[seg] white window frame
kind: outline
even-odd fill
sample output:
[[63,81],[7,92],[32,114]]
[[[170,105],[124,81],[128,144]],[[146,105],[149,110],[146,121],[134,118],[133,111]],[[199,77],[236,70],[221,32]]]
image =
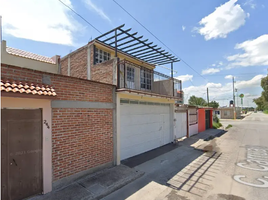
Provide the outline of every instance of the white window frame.
[[131,89],[135,89],[135,68],[131,66],[126,66],[126,80],[125,78],[126,83],[126,87]]
[[95,54],[94,63],[96,64],[108,61],[108,59],[109,61],[111,57],[110,53],[107,52],[102,50],[103,49],[97,49],[99,48],[95,47]]
[[[140,71],[140,88],[144,90],[152,90],[152,77],[153,79],[152,73],[151,71],[144,69],[146,68],[141,68]],[[142,81],[143,79],[144,81],[144,82]],[[150,80],[150,82],[147,81]]]

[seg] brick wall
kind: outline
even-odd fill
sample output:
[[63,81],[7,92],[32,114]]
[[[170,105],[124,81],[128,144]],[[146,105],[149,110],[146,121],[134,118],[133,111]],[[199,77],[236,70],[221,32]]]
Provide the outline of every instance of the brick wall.
[[[70,54],[70,76],[85,79],[87,79],[87,45],[86,45],[82,47]],[[64,75],[68,75],[68,56],[67,56],[62,59],[61,60],[61,74]]]
[[78,51],[78,52],[71,55],[70,56],[70,67],[71,65],[70,72],[70,76],[86,79],[87,79],[87,46]]
[[[92,109],[62,108],[52,108],[52,147],[53,181],[57,180],[87,169],[106,163],[112,162],[113,158],[113,134],[112,109]],[[32,82],[41,84],[43,75],[49,76],[51,80],[51,85],[56,89],[57,96],[52,99],[59,100],[70,100],[113,103],[112,94],[113,87],[114,86],[81,79],[60,75],[41,72],[23,68],[4,65],[1,65],[1,76],[4,78],[13,79]],[[32,98],[30,94],[28,98]]]
[[[115,58],[105,62],[96,64],[94,66],[94,45],[89,43],[90,47],[90,77],[87,77],[87,50],[88,46],[87,45],[75,51],[70,54],[70,76],[86,79],[88,78],[88,79],[104,83],[112,84],[116,84],[116,81],[113,81],[113,74],[116,73],[116,65],[117,61]],[[61,74],[66,75],[68,74],[68,56],[67,56],[62,59],[61,60]]]
[[113,158],[112,115],[112,109],[77,109],[57,108],[53,108],[53,120],[52,124],[53,130],[53,151],[52,156],[54,180],[57,180],[75,173],[89,169],[108,162],[111,162]]
[[91,66],[91,80],[97,81],[110,84],[113,84],[113,79],[114,67],[116,67],[116,57],[105,62],[94,65]]
[[63,59],[62,59],[60,64],[61,68],[61,74],[67,76],[68,74],[68,57],[67,57]]

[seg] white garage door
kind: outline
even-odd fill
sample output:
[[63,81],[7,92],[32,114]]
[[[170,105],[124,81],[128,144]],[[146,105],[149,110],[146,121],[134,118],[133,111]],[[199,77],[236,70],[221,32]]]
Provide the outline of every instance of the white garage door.
[[176,138],[181,138],[187,136],[187,116],[186,112],[178,112],[176,113],[175,114],[175,120],[176,118],[175,125],[175,134]]
[[160,104],[156,105],[153,103],[147,103],[147,105],[141,104],[143,102],[136,102],[136,104],[126,103],[121,103],[120,108],[120,156],[121,160],[134,156],[153,149],[169,143],[173,140],[170,129],[170,108],[169,104]]

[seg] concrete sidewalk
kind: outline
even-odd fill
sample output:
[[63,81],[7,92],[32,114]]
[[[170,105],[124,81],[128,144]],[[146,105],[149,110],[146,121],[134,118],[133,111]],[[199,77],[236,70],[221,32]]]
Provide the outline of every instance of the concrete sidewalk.
[[[202,154],[200,151],[193,152],[196,147],[200,147],[201,144],[207,140],[209,140],[222,134],[224,130],[216,129],[210,129],[196,135],[186,139],[176,144],[169,144],[173,146],[170,150],[163,154],[153,158],[148,157],[143,163],[139,163],[136,167],[130,167],[123,165],[116,166],[111,168],[107,169],[88,175],[64,187],[55,190],[50,193],[44,195],[40,195],[27,199],[30,200],[84,200],[98,199],[102,198],[123,187],[127,185],[145,174],[153,172],[156,169],[160,167],[168,161],[166,160],[177,162],[178,158],[183,159],[189,160],[189,162],[193,159]],[[180,167],[176,166],[170,171],[175,171],[180,170]],[[183,169],[184,164],[180,162],[180,164]],[[151,151],[158,151],[158,149],[154,149],[156,150]],[[141,166],[148,166],[149,167],[143,167]]]
[[120,165],[115,167],[103,170],[93,174],[91,174],[80,179],[67,186],[53,191],[47,194],[43,195],[39,195],[28,199],[29,200],[84,200],[99,199],[105,196],[122,187],[143,175],[144,173],[135,169],[133,169],[123,165]]
[[[134,167],[135,169],[146,173],[143,176],[139,178],[120,189],[103,198],[105,200],[121,200],[128,199],[139,200],[144,199],[148,200],[163,199],[187,199],[177,195],[173,195],[174,190],[170,185],[169,180],[173,180],[172,178],[178,174],[180,175],[181,170],[185,169],[190,163],[195,166],[208,156],[213,160],[210,150],[210,145],[214,140],[211,138],[216,138],[222,135],[224,131],[220,129],[210,129],[196,135],[172,145],[178,146],[172,150],[139,165]],[[204,168],[208,166],[204,164]],[[204,146],[205,148],[199,148]],[[207,147],[208,145],[209,149],[206,149]],[[181,178],[180,180],[185,180]],[[178,180],[174,180],[175,182]]]

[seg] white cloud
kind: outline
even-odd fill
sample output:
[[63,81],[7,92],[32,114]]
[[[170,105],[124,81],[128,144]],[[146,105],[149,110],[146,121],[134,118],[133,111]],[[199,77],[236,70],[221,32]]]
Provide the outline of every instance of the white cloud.
[[219,67],[223,65],[223,62],[221,61],[214,63],[210,66],[215,67]]
[[[211,101],[214,100],[221,102],[221,106],[228,104],[229,100],[233,99],[232,98],[232,88],[233,90],[232,82],[227,83],[223,85],[220,83],[216,83],[210,82],[204,85],[194,86],[190,86],[183,89],[186,98],[185,101],[186,103],[190,97],[190,96],[194,95],[200,97],[206,98],[206,93],[208,87],[209,89],[209,96]],[[252,78],[252,79],[248,80],[236,81],[235,86],[235,88],[239,88],[238,89],[239,94],[243,92],[240,90],[248,89],[253,91],[253,93],[256,89],[256,87],[260,87],[260,84],[261,78],[265,77],[265,75],[257,75]],[[250,102],[252,102],[253,101],[249,101],[251,107],[252,106],[256,104]],[[225,103],[224,104],[221,100],[225,99]]]
[[252,40],[248,40],[242,43],[238,44],[236,44],[235,49],[240,49],[244,51],[244,53],[241,53],[237,54],[227,57],[227,60],[231,62],[227,67],[227,69],[230,69],[236,67],[260,66],[264,66],[268,65],[268,33],[257,38]]
[[[2,15],[3,25],[3,33],[9,35],[20,38],[28,39],[36,41],[46,42],[67,45],[74,45],[74,35],[78,30],[81,31],[81,25],[76,21],[72,18],[70,10],[63,5],[59,1],[51,0],[40,1],[32,0],[27,0],[23,1],[19,0],[0,0],[0,15]],[[63,2],[72,7],[71,0],[64,0]]]
[[244,4],[245,6],[249,6],[253,9],[255,9],[257,5],[258,4],[254,3],[254,0],[247,0]]
[[216,8],[214,12],[203,18],[199,23],[202,27],[196,28],[197,32],[204,36],[206,41],[207,40],[219,38],[226,38],[229,33],[236,30],[240,27],[245,24],[246,14],[239,4],[236,4],[237,0],[231,0]]
[[225,76],[225,79],[232,79],[234,77],[232,75],[229,75]]
[[247,81],[236,81],[235,87],[239,89],[242,89],[251,87],[255,87],[260,86],[260,82],[263,77],[265,77],[265,75],[257,75],[251,79]]
[[96,5],[90,0],[83,0],[85,4],[86,4],[88,8],[93,10],[104,19],[111,23],[112,22],[110,18],[105,14],[103,10]]
[[221,69],[219,68],[207,68],[209,69],[202,70],[202,75],[210,74],[214,74],[221,71]]
[[185,26],[182,26],[182,27],[183,32],[186,28]]
[[193,75],[185,74],[187,75],[181,75],[174,78],[181,80],[182,82],[191,81],[192,81]]

